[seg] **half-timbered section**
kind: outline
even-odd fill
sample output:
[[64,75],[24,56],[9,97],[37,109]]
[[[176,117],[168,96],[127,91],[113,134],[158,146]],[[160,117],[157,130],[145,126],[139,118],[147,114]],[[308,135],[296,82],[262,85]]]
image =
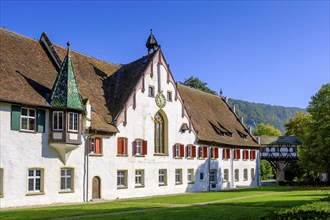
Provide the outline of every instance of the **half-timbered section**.
[[148,54],[126,65],[105,62],[71,50],[52,43],[44,32],[39,40],[33,40],[0,28],[1,45],[0,118],[1,157],[0,164],[0,206],[4,207],[93,201],[97,199],[113,199],[222,189],[239,187],[256,186],[259,182],[259,145],[223,97],[215,96],[177,84],[154,35],[151,33],[146,43]]
[[301,140],[296,136],[259,136],[261,147],[260,155],[260,159],[268,160],[276,171],[276,181],[284,181],[285,177],[285,168],[287,164],[298,159],[298,149],[302,144]]

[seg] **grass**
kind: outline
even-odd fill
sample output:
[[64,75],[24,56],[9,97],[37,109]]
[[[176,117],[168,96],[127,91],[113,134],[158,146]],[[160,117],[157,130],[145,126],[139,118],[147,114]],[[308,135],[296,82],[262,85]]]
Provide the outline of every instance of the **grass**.
[[4,210],[0,212],[0,219],[39,219],[72,218],[75,216],[80,219],[137,219],[195,219],[257,219],[268,216],[275,212],[288,213],[295,213],[300,212],[300,206],[302,210],[320,210],[324,213],[330,213],[330,201],[328,200],[330,193],[330,188],[283,187],[259,187],[254,188],[213,192],[196,193],[168,196],[162,196],[139,199],[128,199],[102,203],[93,203],[77,205],[57,206],[49,206],[41,208],[16,209]]

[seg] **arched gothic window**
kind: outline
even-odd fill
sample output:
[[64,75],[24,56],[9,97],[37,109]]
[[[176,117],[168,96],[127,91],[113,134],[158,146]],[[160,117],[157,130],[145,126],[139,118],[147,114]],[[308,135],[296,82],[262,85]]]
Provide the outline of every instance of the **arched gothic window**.
[[164,119],[160,113],[158,112],[157,112],[154,119],[155,127],[155,153],[159,153],[163,154],[167,153],[165,151],[165,123]]

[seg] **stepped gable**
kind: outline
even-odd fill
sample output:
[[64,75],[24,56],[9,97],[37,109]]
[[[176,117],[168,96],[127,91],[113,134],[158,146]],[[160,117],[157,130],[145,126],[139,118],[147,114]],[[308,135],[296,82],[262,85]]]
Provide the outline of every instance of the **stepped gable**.
[[228,105],[221,97],[207,93],[179,84],[178,83],[177,87],[193,125],[197,132],[197,136],[200,143],[207,143],[211,144],[214,143],[219,145],[245,147],[259,147],[255,139],[249,134],[247,130],[240,122],[238,118],[230,109]]
[[50,96],[52,87],[57,75],[57,71],[46,53],[38,41],[25,37],[2,28],[0,28],[0,63],[1,67],[0,76],[0,100],[39,106],[49,106],[46,100],[47,96]]

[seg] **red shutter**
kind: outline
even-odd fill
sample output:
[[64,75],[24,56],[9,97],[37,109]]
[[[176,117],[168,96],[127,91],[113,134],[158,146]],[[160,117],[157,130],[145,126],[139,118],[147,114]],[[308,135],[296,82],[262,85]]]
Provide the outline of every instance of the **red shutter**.
[[136,146],[137,148],[137,141],[133,141],[133,155],[136,155],[137,151]]
[[93,140],[94,139],[90,138],[89,149],[89,153],[91,153],[93,149],[92,148],[93,144]]
[[195,158],[196,156],[196,146],[192,146],[192,157]]
[[250,152],[250,159],[253,160],[255,159],[255,152],[256,151],[252,150]]
[[219,158],[218,152],[218,148],[214,148],[214,158]]
[[143,155],[147,155],[147,140],[143,140],[142,145],[142,153]]
[[176,153],[176,145],[174,145],[173,148],[173,157],[175,158],[177,156]]
[[238,159],[242,158],[240,156],[240,150],[239,149],[237,150],[238,154]]
[[184,157],[184,145],[180,145],[180,157]]
[[123,154],[123,150],[122,152],[123,148],[122,138],[118,138],[117,141],[117,153],[118,155]]
[[225,159],[230,159],[231,155],[230,157],[230,149],[226,149],[227,153],[226,157],[228,157]]
[[101,139],[99,138],[95,138],[95,144],[94,142],[95,146],[95,153],[97,154],[101,154]]
[[203,147],[203,158],[207,158],[207,147]]

